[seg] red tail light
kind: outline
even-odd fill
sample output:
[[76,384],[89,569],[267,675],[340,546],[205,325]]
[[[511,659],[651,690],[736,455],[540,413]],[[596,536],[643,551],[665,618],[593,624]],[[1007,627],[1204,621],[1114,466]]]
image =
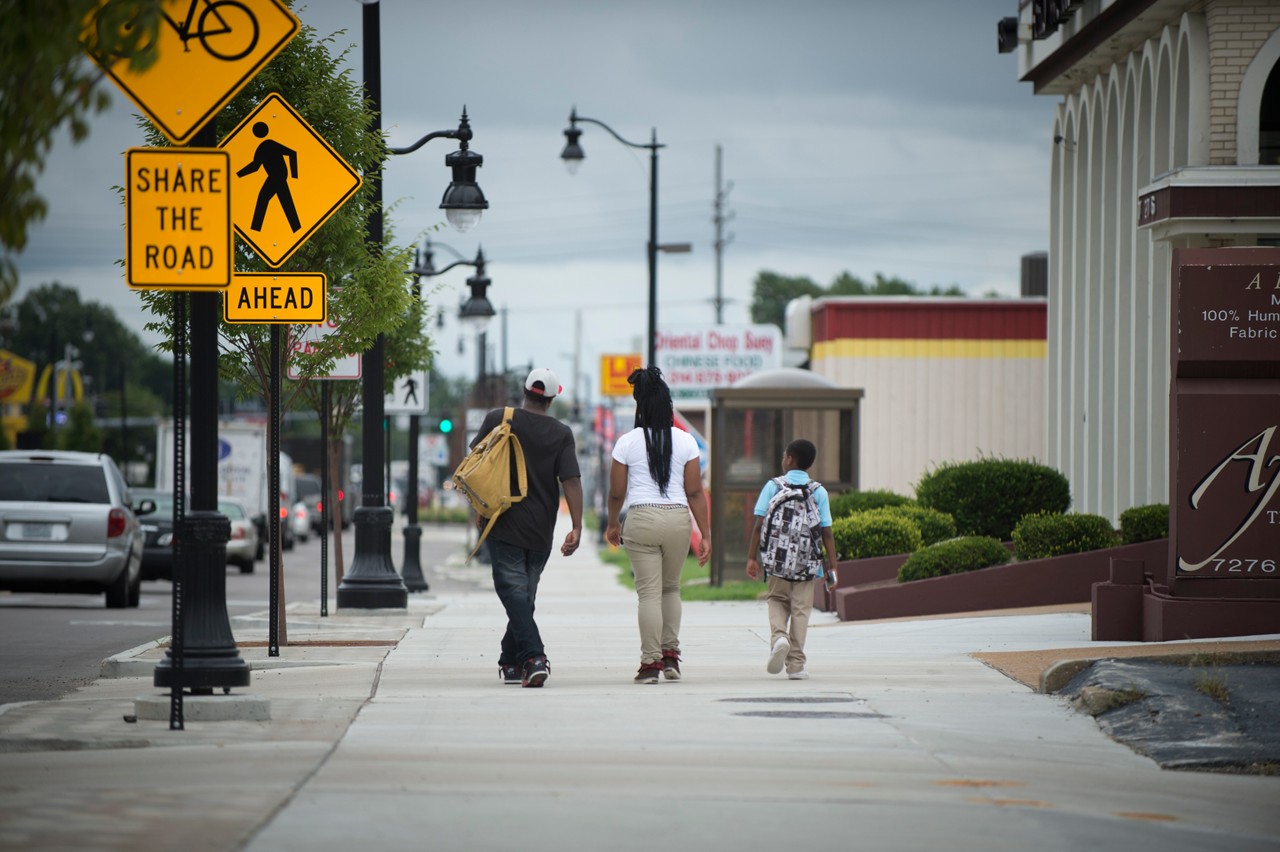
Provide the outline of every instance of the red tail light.
[[316,509],[319,513],[323,511],[323,502],[321,501],[317,501]]
[[341,503],[344,499],[344,493],[342,489],[338,489],[338,499]]
[[279,515],[281,520],[287,520],[288,516],[288,509],[282,505],[279,510]]
[[237,527],[233,527],[231,531],[230,539],[243,539],[246,537],[246,533],[244,529]]
[[122,535],[125,531],[127,524],[127,517],[123,509],[118,508],[114,508],[109,511],[107,534],[109,538],[113,538]]

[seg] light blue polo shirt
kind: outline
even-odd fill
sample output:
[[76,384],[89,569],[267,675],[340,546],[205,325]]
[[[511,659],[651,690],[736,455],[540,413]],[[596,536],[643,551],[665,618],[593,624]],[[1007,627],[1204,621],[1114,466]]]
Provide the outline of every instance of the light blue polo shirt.
[[[820,485],[814,492],[814,501],[820,517],[820,526],[825,528],[833,526],[829,503],[829,498],[825,487]],[[754,515],[758,517],[765,517],[769,502],[779,489],[772,477],[763,487],[754,508]],[[789,484],[800,486],[806,485],[811,479],[806,471],[794,469],[786,472],[785,479]]]

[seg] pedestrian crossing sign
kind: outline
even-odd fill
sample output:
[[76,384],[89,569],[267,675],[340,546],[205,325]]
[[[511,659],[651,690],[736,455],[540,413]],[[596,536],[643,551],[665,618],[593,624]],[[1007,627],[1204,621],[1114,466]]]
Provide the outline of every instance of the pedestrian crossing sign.
[[396,379],[393,393],[384,395],[384,414],[424,414],[428,411],[429,377],[427,371],[423,370],[409,373]]
[[218,145],[231,157],[231,220],[237,234],[272,268],[278,268],[359,189],[362,179],[306,121],[277,93],[268,96]]

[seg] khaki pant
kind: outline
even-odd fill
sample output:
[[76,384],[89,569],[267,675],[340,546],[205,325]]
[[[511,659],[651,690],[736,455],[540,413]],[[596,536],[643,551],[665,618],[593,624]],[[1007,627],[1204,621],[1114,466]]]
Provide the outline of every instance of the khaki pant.
[[680,574],[690,547],[692,524],[688,508],[684,506],[660,507],[642,505],[633,507],[628,511],[623,531],[623,544],[630,560],[638,598],[638,620],[641,644],[641,663],[661,662],[663,650],[679,651],[679,632],[682,613],[680,595]]
[[794,582],[772,576],[767,576],[767,603],[770,628],[770,649],[779,637],[786,636],[790,644],[790,650],[785,661],[785,669],[788,674],[804,669],[806,661],[804,648],[814,597],[814,580]]

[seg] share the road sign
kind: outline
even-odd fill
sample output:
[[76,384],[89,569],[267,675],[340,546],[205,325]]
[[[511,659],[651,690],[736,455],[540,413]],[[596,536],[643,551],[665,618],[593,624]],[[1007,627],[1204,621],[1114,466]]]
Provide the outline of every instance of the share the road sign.
[[361,178],[281,96],[273,93],[265,98],[218,146],[229,153],[233,172],[232,219],[236,232],[273,268],[281,266],[361,186]]
[[226,322],[236,324],[294,324],[323,323],[326,318],[326,276],[321,273],[273,273],[235,273],[230,285],[224,292],[224,317]]
[[[143,73],[130,70],[128,58],[98,55],[100,21],[96,10],[88,16],[81,40],[90,56],[171,142],[182,146],[242,89],[241,88],[287,45],[300,28],[300,21],[281,0],[160,0],[161,17],[155,43],[157,61]],[[109,0],[101,0],[98,10]]]
[[130,148],[126,153],[126,281],[135,289],[204,290],[226,287],[231,281],[232,270],[229,157],[218,149],[176,148]]

